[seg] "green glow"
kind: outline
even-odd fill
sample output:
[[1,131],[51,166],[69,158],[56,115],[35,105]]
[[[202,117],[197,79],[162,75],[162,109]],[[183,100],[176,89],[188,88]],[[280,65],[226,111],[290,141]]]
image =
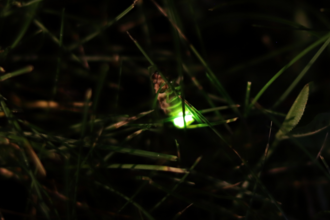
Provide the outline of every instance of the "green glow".
[[[177,117],[172,120],[174,124],[177,128],[184,128],[184,123],[183,119],[182,112],[180,112]],[[185,119],[186,125],[187,126],[194,122],[194,119],[192,114],[188,111],[187,111],[185,115]]]

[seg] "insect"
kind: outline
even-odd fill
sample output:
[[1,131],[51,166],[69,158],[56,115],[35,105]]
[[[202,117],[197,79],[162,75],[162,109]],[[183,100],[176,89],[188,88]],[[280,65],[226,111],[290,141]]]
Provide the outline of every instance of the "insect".
[[[177,81],[176,86],[173,82],[173,87],[178,95],[175,94],[175,93],[158,72],[154,72],[151,78],[154,85],[154,89],[156,94],[157,94],[157,98],[159,105],[166,115],[172,116],[171,117],[171,118],[175,126],[179,128],[183,128],[184,126],[182,106],[182,102],[180,94],[180,87]],[[186,108],[185,109],[185,118],[186,126],[187,126],[194,122],[194,117],[192,113]]]

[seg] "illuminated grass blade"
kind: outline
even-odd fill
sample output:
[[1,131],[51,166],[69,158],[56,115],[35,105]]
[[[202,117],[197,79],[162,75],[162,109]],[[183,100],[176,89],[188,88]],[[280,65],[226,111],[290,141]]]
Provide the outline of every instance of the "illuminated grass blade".
[[[234,122],[239,118],[237,117],[235,118],[229,119],[222,121],[209,123],[213,126],[219,125],[221,124]],[[207,124],[195,124],[187,126],[188,129],[192,129],[204,127],[209,127],[209,125]]]
[[277,132],[276,137],[277,139],[281,139],[282,136],[287,134],[297,125],[301,118],[303,114],[307,103],[309,92],[309,86],[308,84],[304,86],[304,87],[300,93],[291,107],[279,131]]
[[[202,95],[203,95],[204,99],[207,100],[207,101],[212,108],[211,109],[215,109],[215,113],[217,117],[219,117],[220,120],[224,120],[223,116],[221,114],[218,110],[221,110],[221,107],[216,107],[212,100],[204,90],[203,88],[197,79],[192,74],[189,70],[187,66],[183,64],[183,67],[185,71],[190,77],[194,84]],[[232,134],[233,133],[230,127],[226,124],[225,125],[226,129]],[[208,110],[200,110],[201,113],[208,112]],[[235,106],[228,106],[231,108],[240,107],[237,105]],[[210,110],[212,111],[214,110]]]

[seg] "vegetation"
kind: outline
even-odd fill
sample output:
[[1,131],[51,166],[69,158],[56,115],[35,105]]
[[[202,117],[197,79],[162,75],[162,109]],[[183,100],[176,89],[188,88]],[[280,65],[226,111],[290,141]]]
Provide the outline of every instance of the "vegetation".
[[[330,156],[328,136],[330,122],[328,46],[330,42],[330,22],[328,5],[322,1],[263,1],[259,0],[211,1],[138,0],[134,1],[44,1],[40,0],[24,1],[7,0],[0,3],[0,79],[1,83],[0,92],[0,217],[6,219],[225,219],[328,219],[330,215],[329,193],[330,170],[328,164]],[[178,120],[177,112],[182,123],[185,116],[194,117],[177,127],[171,121]],[[152,76],[157,71],[160,83],[152,81]],[[169,104],[162,110],[158,105]]]

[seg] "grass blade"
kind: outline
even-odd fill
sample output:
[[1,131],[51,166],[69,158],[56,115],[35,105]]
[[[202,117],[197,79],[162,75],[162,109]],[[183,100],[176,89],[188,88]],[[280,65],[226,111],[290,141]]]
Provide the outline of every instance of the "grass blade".
[[27,18],[23,20],[22,26],[18,35],[11,46],[11,48],[15,48],[21,40],[26,32],[31,23],[39,4],[39,1],[37,1],[29,7],[27,7],[28,9]]
[[[29,141],[24,137],[21,140],[24,147],[31,160],[34,164],[39,175],[44,177],[45,175],[46,177],[46,171],[40,160],[33,149]],[[17,121],[14,117],[11,112],[8,108],[6,104],[2,95],[0,95],[0,99],[1,106],[9,122],[13,127],[16,131],[17,133],[22,134],[23,134],[20,126]],[[27,159],[24,153],[23,156],[27,163]]]
[[324,113],[317,115],[309,124],[303,127],[298,128],[294,129],[287,135],[283,135],[281,138],[283,141],[283,139],[287,139],[291,137],[297,138],[300,137],[304,137],[308,136],[313,135],[321,131],[322,131],[330,126],[330,113]]
[[57,66],[55,78],[54,82],[53,91],[53,96],[52,101],[55,96],[57,91],[58,79],[59,78],[61,62],[62,56],[61,52],[62,52],[63,35],[64,25],[64,21],[65,9],[62,9],[61,23],[60,32],[59,42],[60,54],[58,55],[57,62]]
[[258,100],[265,91],[281,74],[298,60],[320,44],[325,41],[330,37],[330,33],[327,34],[315,42],[300,53],[294,58],[286,65],[271,78],[266,84],[257,94],[251,103],[248,109],[247,110],[247,114],[252,107]]
[[289,132],[297,125],[301,118],[304,112],[307,103],[309,92],[309,84],[306,84],[300,93],[291,107],[279,131],[277,132],[276,137],[277,139],[281,139],[282,136],[287,134]]
[[285,99],[295,87],[302,78],[307,72],[314,63],[319,57],[321,54],[326,48],[330,42],[330,38],[328,38],[328,39],[317,52],[305,67],[292,83],[282,95],[274,105],[273,108],[276,108],[279,104],[285,100]]
[[8,79],[22,74],[31,72],[32,70],[33,72],[34,67],[30,65],[30,66],[25,67],[19,70],[15,71],[11,73],[8,73],[0,77],[0,81],[4,81]]
[[116,22],[118,21],[134,8],[137,1],[138,0],[134,0],[133,4],[131,5],[116,17],[112,20],[108,21],[106,25],[93,33],[90,34],[78,42],[72,45],[67,47],[70,51],[78,47],[78,46],[83,44],[91,40],[97,36],[101,33],[106,29],[111,26]]
[[148,219],[153,220],[155,219],[150,215],[150,213],[148,212],[141,206],[137,203],[132,200],[127,196],[126,196],[120,192],[114,189],[108,185],[105,185],[99,182],[94,181],[95,185],[97,185],[103,187],[103,188],[112,192],[118,195],[129,202],[140,210]]

